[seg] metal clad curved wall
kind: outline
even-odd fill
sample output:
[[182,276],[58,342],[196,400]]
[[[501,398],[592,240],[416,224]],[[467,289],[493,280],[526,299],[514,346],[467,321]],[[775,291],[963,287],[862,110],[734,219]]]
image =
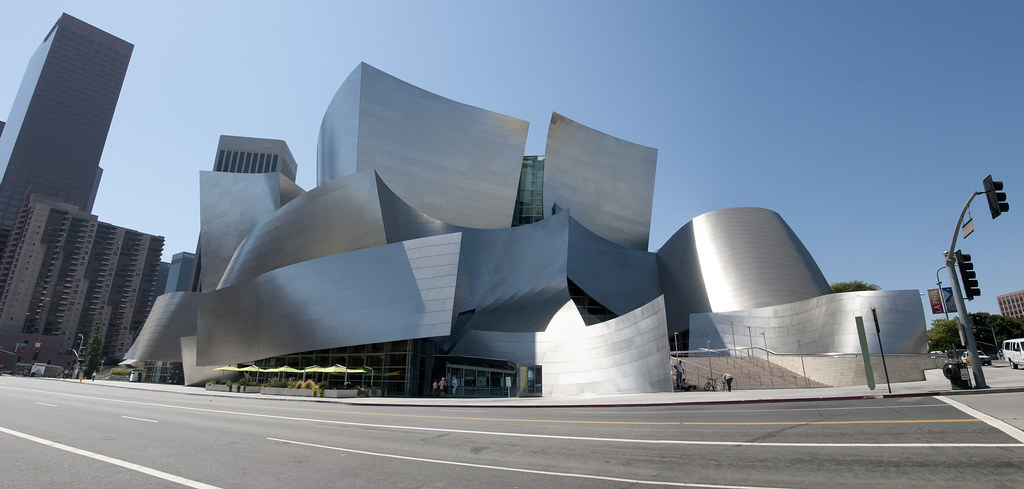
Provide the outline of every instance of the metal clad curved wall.
[[476,310],[468,328],[501,331],[542,331],[553,316],[569,298],[566,280],[566,254],[568,246],[568,213],[525,226],[499,230],[467,230],[463,232],[463,256],[460,265],[460,274],[466,277],[471,288],[461,311]]
[[330,104],[321,127],[318,157],[318,185],[360,170],[375,169],[387,185],[409,205],[432,217],[453,225],[475,228],[502,228],[510,226],[525,146],[528,122],[453,101],[414,86],[362,63],[343,84]]
[[750,309],[794,302],[831,293],[829,285],[808,251],[781,217],[771,210],[759,208],[731,208],[713,211],[699,216],[692,221],[695,243],[704,284],[712,311],[717,312]]
[[[863,317],[867,326],[869,353],[878,353],[878,342],[875,336],[871,308],[876,308],[885,352],[893,354],[926,353],[927,343],[925,319],[918,290],[887,290],[830,294],[803,301],[743,311],[695,314],[691,316],[691,345],[704,343],[704,332],[714,331],[720,339],[715,340],[713,334],[711,348],[748,347],[751,340],[745,328],[750,327],[755,347],[763,347],[766,340],[768,349],[780,353],[859,353],[861,350],[855,320],[856,315]],[[740,333],[733,337],[731,328]],[[764,341],[759,335],[764,332]]]
[[649,238],[657,155],[656,149],[639,145],[602,133],[555,113],[552,116],[546,144],[543,199],[545,217],[550,216],[553,203],[571,211],[574,218],[596,234],[612,242],[628,247],[647,251]]
[[265,273],[249,281],[203,294],[199,308],[197,361],[199,365],[223,365],[318,349],[448,335],[458,306],[456,301],[461,233],[455,233],[364,249],[303,262]]
[[690,314],[696,312],[710,312],[711,308],[705,287],[695,243],[693,222],[691,221],[671,236],[657,252],[659,282],[664,295],[669,334],[684,333],[689,329]]
[[239,248],[224,274],[219,288],[230,286],[253,278],[265,272],[304,261],[344,252],[387,244],[378,200],[376,179],[372,171],[357,173],[316,188],[300,196],[257,225]]
[[545,332],[536,333],[513,333],[474,330],[468,333],[454,353],[495,358],[505,358],[522,365],[543,365],[543,392],[544,396],[657,392],[671,391],[671,374],[668,367],[669,352],[663,300],[660,296],[640,308],[610,321],[589,326],[584,325],[574,304],[570,301],[564,304]]
[[176,362],[182,362],[179,337],[196,335],[198,309],[200,293],[186,292],[172,292],[158,296],[155,300],[149,315],[138,336],[124,358],[131,360]]
[[568,210],[570,216],[568,262],[567,277],[602,305],[616,314],[621,315],[638,308],[661,295],[658,276],[656,254],[615,244],[604,239],[587,229],[572,217],[573,212]]
[[199,244],[202,255],[202,266],[200,270],[201,290],[212,290],[217,286],[238,246],[261,219],[271,215],[280,207],[279,178],[277,173],[249,174],[203,171],[200,175],[200,215],[201,227]]

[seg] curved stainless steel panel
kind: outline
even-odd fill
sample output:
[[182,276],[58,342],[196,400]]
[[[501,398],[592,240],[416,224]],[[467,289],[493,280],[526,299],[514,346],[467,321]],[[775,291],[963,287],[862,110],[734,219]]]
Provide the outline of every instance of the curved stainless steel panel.
[[182,362],[179,337],[196,335],[198,309],[200,293],[186,292],[172,292],[158,296],[155,300],[150,313],[133,344],[123,358],[132,360],[178,362]]
[[541,331],[569,298],[566,280],[568,237],[568,214],[564,213],[526,226],[499,230],[467,230],[463,232],[462,259],[460,263],[460,274],[468,279],[470,291],[461,311],[475,310],[475,314],[468,324],[467,328],[497,331]]
[[565,212],[570,215],[568,262],[568,278],[608,309],[616,314],[621,315],[640,307],[662,294],[659,284],[656,254],[615,244],[604,239],[587,229],[573,218],[573,211]]
[[[766,340],[768,349],[780,353],[857,353],[861,351],[855,320],[856,315],[863,317],[867,326],[869,353],[879,353],[873,326],[871,308],[876,307],[885,354],[926,353],[927,343],[925,319],[918,290],[886,290],[882,291],[836,293],[792,303],[741,311],[693,314],[690,320],[690,344],[703,346],[710,339],[712,348],[742,348],[750,346],[751,337],[746,330],[750,326],[755,347],[763,347]],[[733,331],[742,333],[733,336]],[[765,338],[759,337],[763,331]]]
[[550,216],[554,204],[570,210],[576,220],[598,235],[616,244],[646,251],[648,247],[657,156],[657,150],[622,140],[587,127],[553,112],[547,139],[545,159],[543,200],[545,217]]
[[712,311],[705,286],[695,241],[693,221],[691,221],[678,231],[656,252],[660,285],[664,295],[669,334],[684,333],[689,329],[690,313]]
[[200,214],[201,226],[199,246],[202,256],[200,275],[201,291],[213,290],[220,281],[236,249],[260,220],[274,213],[280,206],[279,177],[278,173],[248,174],[202,171],[200,175]]
[[197,336],[188,336],[180,338],[180,353],[182,360],[182,367],[185,386],[204,386],[208,381],[215,380],[236,380],[240,375],[236,372],[227,372],[214,370],[220,366],[196,366],[196,360]]
[[642,307],[607,322],[586,326],[572,301],[566,302],[550,323],[546,331],[537,333],[517,333],[486,331],[470,331],[454,353],[458,354],[507,359],[522,365],[543,365],[543,396],[657,392],[672,391],[671,374],[668,367],[669,351],[663,298],[659,297]]
[[696,250],[711,309],[715,312],[750,309],[794,302],[831,293],[829,284],[803,244],[781,217],[773,211],[761,208],[731,208],[713,211],[699,216],[692,221]]
[[327,109],[321,126],[318,150],[318,186],[361,170],[375,169],[387,185],[408,204],[429,216],[454,225],[475,228],[502,228],[510,226],[529,124],[525,121],[456,102],[411,85],[362,62],[344,82]]
[[373,171],[364,171],[335,180],[303,194],[258,224],[239,247],[227,268],[218,287],[223,288],[249,280],[265,272],[316,258],[417,238],[454,232],[457,228],[442,223],[413,209],[396,197],[380,180]]
[[268,272],[246,282],[202,294],[199,310],[197,361],[199,365],[224,365],[317,349],[447,335],[459,306],[456,301],[461,233],[455,233],[369,248],[307,261]]

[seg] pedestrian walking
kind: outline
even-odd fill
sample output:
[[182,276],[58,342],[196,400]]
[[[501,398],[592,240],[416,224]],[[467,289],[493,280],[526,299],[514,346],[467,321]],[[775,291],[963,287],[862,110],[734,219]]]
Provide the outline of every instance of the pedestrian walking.
[[442,377],[438,382],[438,388],[441,397],[446,397],[447,383],[446,378]]
[[431,395],[434,397],[438,397],[438,382],[436,379],[432,384]]
[[451,384],[451,389],[452,397],[456,397],[457,395],[458,382],[457,378],[453,377]]
[[684,368],[681,361],[674,364],[676,372],[676,384],[678,389],[684,389]]
[[733,377],[732,375],[728,373],[724,373],[723,376],[723,382],[724,382],[728,392],[731,392],[731,386],[733,381]]

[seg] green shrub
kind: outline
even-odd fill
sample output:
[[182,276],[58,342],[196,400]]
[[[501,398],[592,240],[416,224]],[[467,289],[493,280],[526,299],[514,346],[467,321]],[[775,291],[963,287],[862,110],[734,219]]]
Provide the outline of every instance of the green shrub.
[[112,370],[109,375],[116,376],[130,376],[131,374],[131,370]]

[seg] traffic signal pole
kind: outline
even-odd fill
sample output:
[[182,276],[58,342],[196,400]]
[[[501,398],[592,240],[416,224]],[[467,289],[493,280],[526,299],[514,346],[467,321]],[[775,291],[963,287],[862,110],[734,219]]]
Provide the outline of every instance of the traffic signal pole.
[[975,388],[988,388],[978,355],[975,341],[972,330],[969,326],[965,304],[956,270],[957,263],[955,249],[963,219],[967,212],[971,203],[980,192],[974,191],[961,212],[955,227],[949,251],[944,252],[946,265],[949,275],[955,303],[957,307],[958,323],[962,337],[966,342],[966,346],[975,382]]

